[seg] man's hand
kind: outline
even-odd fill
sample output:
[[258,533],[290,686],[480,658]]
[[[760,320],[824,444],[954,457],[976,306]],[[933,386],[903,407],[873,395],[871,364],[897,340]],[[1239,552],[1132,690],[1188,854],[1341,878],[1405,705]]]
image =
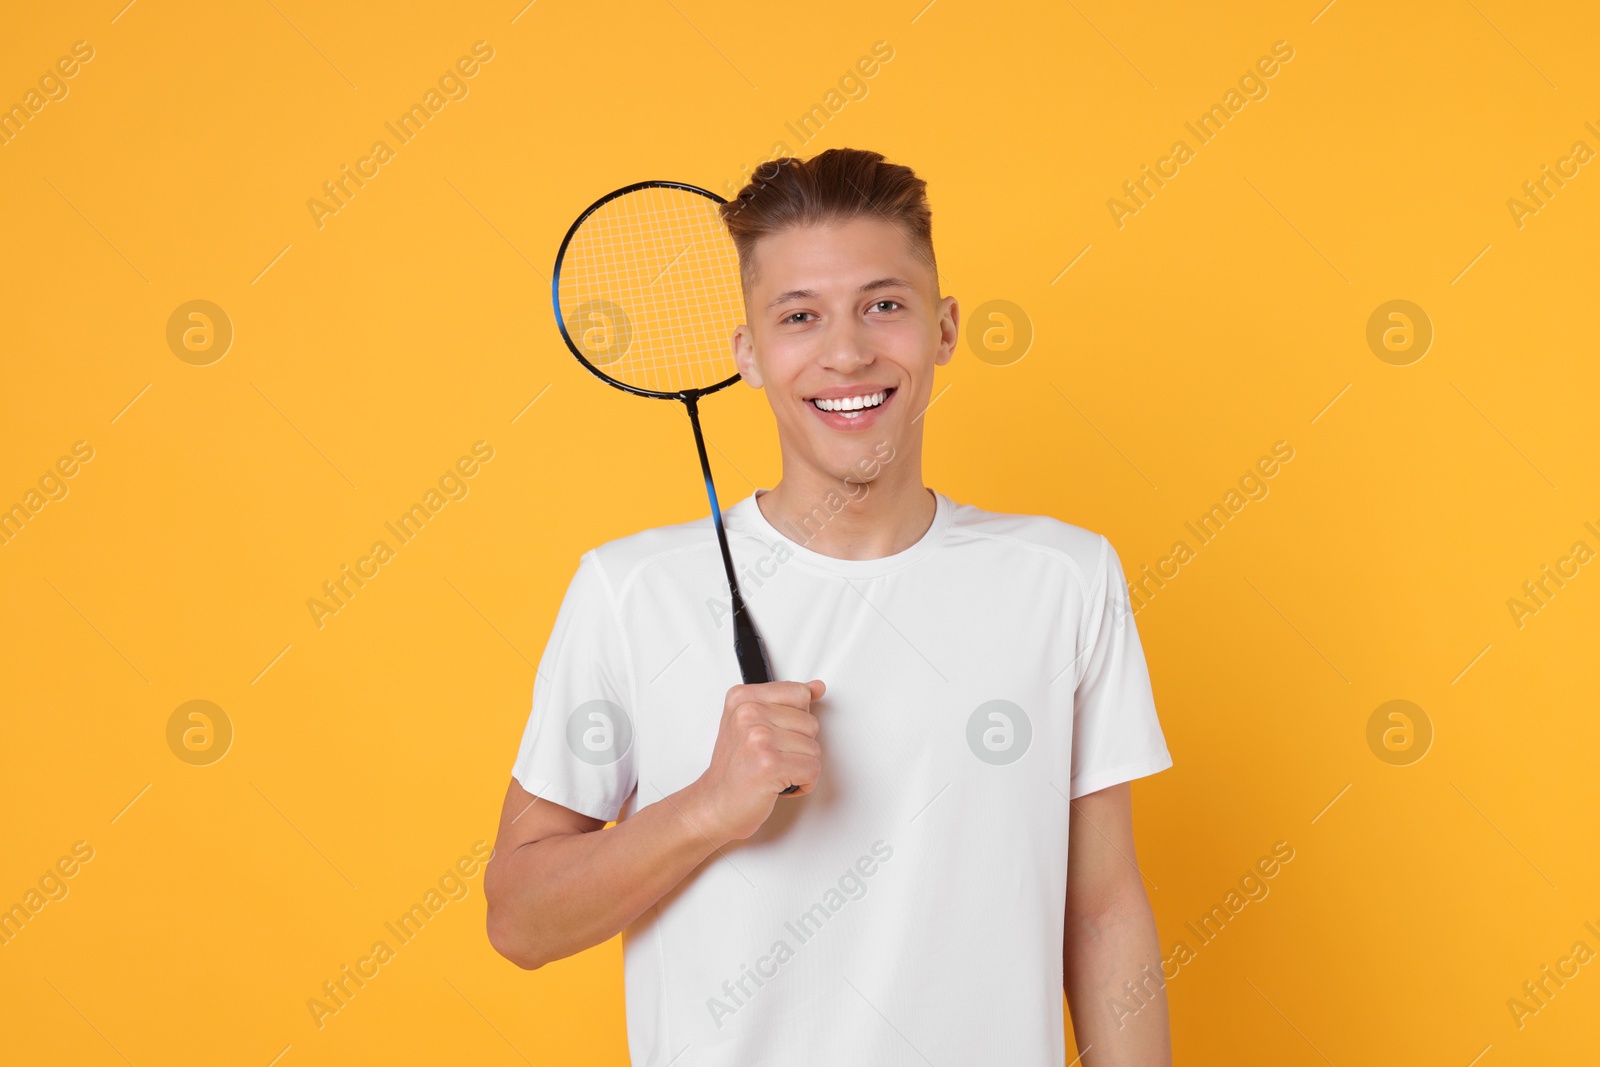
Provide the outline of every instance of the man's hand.
[[821,747],[816,740],[820,725],[810,706],[824,695],[825,685],[820,679],[804,683],[788,681],[736,685],[728,690],[710,765],[691,787],[715,839],[738,840],[752,836],[770,817],[779,794],[792,783],[801,787],[789,796],[802,796],[811,792],[821,773]]

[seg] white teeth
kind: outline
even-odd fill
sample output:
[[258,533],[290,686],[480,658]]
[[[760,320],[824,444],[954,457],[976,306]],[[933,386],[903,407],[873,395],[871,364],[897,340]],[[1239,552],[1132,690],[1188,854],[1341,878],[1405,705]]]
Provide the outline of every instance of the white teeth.
[[821,410],[832,412],[849,412],[878,406],[884,402],[888,395],[887,391],[881,391],[873,394],[837,399],[815,399],[811,402]]

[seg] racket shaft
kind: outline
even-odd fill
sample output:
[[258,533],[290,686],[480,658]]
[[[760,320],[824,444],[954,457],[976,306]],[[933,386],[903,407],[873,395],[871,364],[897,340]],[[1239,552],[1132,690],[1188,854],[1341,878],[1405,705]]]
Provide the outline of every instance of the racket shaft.
[[[734,619],[734,645],[742,679],[747,684],[760,684],[772,681],[772,672],[764,645],[745,606],[739,589],[699,422],[696,398],[686,395],[684,399],[691,421],[705,485],[714,520],[714,524],[729,586]],[[789,785],[780,795],[794,793],[799,785]]]

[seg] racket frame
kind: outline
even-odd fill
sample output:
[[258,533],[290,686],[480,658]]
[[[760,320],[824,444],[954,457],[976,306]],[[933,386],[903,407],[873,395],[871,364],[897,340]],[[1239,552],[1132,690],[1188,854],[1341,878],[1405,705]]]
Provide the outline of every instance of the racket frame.
[[[556,256],[551,285],[552,304],[558,328],[567,347],[583,366],[607,384],[631,394],[654,399],[676,400],[685,404],[693,430],[701,470],[730,591],[734,630],[735,655],[745,684],[760,684],[772,681],[770,662],[764,644],[750,616],[738,585],[698,414],[698,400],[730,385],[742,377],[737,373],[709,386],[672,391],[651,390],[614,379],[588,360],[567,329],[560,303],[560,285],[562,265],[569,245],[584,222],[599,209],[621,196],[647,188],[672,188],[700,195],[720,205],[728,201],[712,192],[687,183],[655,180],[634,183],[606,194],[583,211],[564,236]],[[779,794],[793,793],[799,785],[791,785]]]
[[726,379],[705,387],[673,391],[651,390],[614,379],[588,360],[569,332],[560,305],[560,286],[562,266],[566,252],[573,238],[586,220],[603,206],[624,195],[648,188],[672,188],[698,194],[719,205],[726,203],[725,199],[710,191],[687,183],[659,180],[634,183],[606,194],[583,211],[564,236],[557,254],[551,282],[552,302],[558,327],[565,344],[582,365],[609,385],[633,394],[658,399],[674,399],[686,402],[691,395],[696,398],[716,392],[740,380],[737,372]]

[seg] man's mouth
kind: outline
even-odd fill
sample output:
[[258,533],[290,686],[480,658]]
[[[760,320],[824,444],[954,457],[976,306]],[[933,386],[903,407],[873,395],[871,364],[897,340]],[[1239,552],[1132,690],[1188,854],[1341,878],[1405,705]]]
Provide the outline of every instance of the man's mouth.
[[847,421],[857,421],[870,411],[878,411],[894,394],[894,387],[851,395],[847,397],[812,397],[806,403],[820,413]]

